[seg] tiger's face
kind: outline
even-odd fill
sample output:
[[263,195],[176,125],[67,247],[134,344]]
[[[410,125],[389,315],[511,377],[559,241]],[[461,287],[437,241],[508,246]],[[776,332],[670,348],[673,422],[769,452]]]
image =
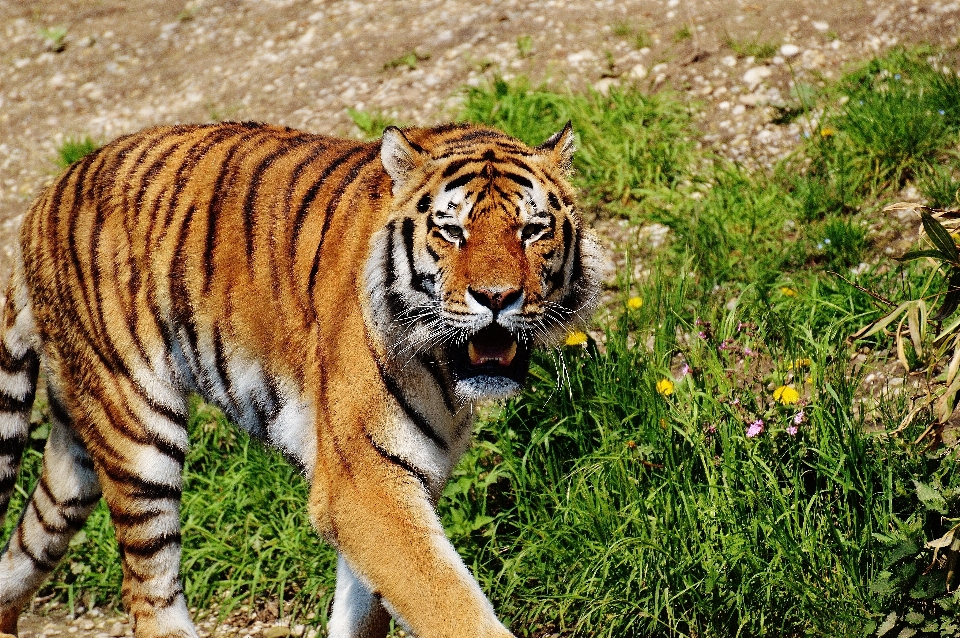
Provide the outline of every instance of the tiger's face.
[[386,227],[375,236],[366,275],[368,293],[373,307],[369,317],[388,345],[391,356],[402,364],[413,357],[425,357],[447,367],[461,400],[500,398],[516,394],[525,379],[533,347],[553,347],[575,323],[588,317],[598,299],[597,245],[576,210],[570,185],[567,181],[574,138],[569,125],[535,150],[496,131],[484,129],[452,129],[469,133],[470,143],[456,142],[441,147],[439,157],[429,155],[416,144],[416,131],[408,131],[409,139],[396,128],[385,130],[381,158],[394,183],[392,212]]

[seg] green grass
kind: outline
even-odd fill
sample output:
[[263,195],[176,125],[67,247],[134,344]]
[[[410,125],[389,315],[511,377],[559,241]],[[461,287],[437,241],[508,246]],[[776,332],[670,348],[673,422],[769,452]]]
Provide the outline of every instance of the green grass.
[[724,44],[736,53],[739,58],[753,57],[758,61],[764,61],[773,58],[777,53],[779,49],[778,45],[773,42],[766,42],[754,40],[737,40],[728,35],[724,40]]
[[58,167],[65,168],[98,149],[102,145],[88,136],[81,137],[68,137],[57,147],[55,161]]
[[[536,145],[571,121],[578,137],[574,179],[589,217],[624,221],[628,256],[654,273],[637,280],[624,268],[601,343],[563,348],[537,356],[525,394],[482,418],[475,445],[458,466],[439,506],[448,534],[519,637],[758,636],[955,635],[960,595],[946,591],[945,572],[925,543],[940,537],[960,518],[960,473],[957,450],[915,442],[934,418],[933,409],[921,410],[903,432],[896,430],[916,398],[910,393],[866,391],[863,380],[872,367],[891,364],[897,357],[889,333],[851,344],[849,335],[891,310],[867,291],[898,304],[925,294],[935,308],[946,288],[923,260],[900,265],[887,256],[872,229],[893,222],[879,210],[912,185],[936,207],[956,206],[960,161],[954,149],[960,127],[960,81],[939,68],[950,61],[941,52],[896,50],[822,89],[798,88],[795,115],[805,134],[796,153],[768,171],[752,171],[695,147],[694,108],[669,94],[649,95],[632,88],[612,88],[609,95],[565,93],[513,79],[465,89],[461,118],[497,126]],[[192,607],[222,599],[228,607],[276,596],[323,622],[332,592],[334,557],[306,523],[306,485],[281,459],[235,433],[210,406],[196,404],[190,426],[195,443],[188,458],[183,511],[185,586]],[[106,510],[101,507],[45,591],[69,601],[117,601],[121,577]],[[656,251],[634,240],[636,226],[655,222],[669,227],[668,241]],[[351,115],[364,136],[377,137],[389,120],[378,114],[353,111]],[[39,451],[30,450],[19,487],[27,491],[38,469]],[[944,372],[942,362],[927,361],[927,381],[935,386]],[[616,25],[616,37],[633,37],[632,25]],[[668,396],[656,389],[665,378],[674,384]],[[624,302],[638,295],[644,304],[631,310]]]

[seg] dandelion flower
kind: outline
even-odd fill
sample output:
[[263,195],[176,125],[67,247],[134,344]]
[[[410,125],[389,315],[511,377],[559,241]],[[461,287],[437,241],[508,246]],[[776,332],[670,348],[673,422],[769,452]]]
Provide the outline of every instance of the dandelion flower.
[[756,437],[764,431],[764,423],[761,419],[757,419],[757,420],[750,424],[746,432],[746,437],[751,438]]
[[799,294],[796,290],[786,286],[784,286],[779,289],[782,294],[788,297],[795,297]]
[[780,386],[774,390],[773,396],[775,400],[783,405],[789,405],[797,403],[800,397],[799,392],[791,386]]
[[588,338],[585,332],[581,331],[575,331],[568,334],[565,341],[565,346],[578,346],[583,345],[587,343]]
[[656,387],[657,392],[663,396],[667,396],[671,395],[674,391],[675,385],[670,379],[664,378],[657,382]]
[[832,136],[835,134],[835,130],[832,129],[828,127],[825,127],[820,130],[820,135],[825,138],[828,137]]
[[797,358],[788,366],[788,370],[791,370],[804,368],[808,368],[811,366],[812,362],[810,358]]
[[636,310],[641,308],[643,304],[642,298],[637,296],[629,298],[627,302],[628,308],[632,310]]

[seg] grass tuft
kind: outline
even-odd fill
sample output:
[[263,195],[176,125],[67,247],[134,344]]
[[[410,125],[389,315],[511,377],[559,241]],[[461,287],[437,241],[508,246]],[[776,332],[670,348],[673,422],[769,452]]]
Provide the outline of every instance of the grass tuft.
[[57,147],[55,161],[59,168],[66,168],[84,157],[100,148],[101,144],[97,142],[87,135],[82,137],[68,137]]

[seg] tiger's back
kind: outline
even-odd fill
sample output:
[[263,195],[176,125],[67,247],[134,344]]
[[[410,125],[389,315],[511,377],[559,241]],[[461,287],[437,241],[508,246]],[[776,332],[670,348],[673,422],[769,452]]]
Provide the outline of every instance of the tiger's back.
[[259,124],[158,127],[119,139],[73,165],[39,198],[24,221],[19,262],[7,293],[0,365],[10,381],[0,391],[5,427],[0,432],[0,512],[5,511],[25,437],[39,358],[46,372],[53,425],[40,482],[0,562],[0,633],[15,633],[18,612],[65,552],[68,542],[102,494],[110,506],[124,567],[124,600],[141,636],[194,634],[179,582],[179,500],[186,439],[187,397],[191,391],[222,407],[232,421],[281,450],[311,481],[310,514],[317,529],[341,551],[331,636],[384,636],[390,613],[423,636],[509,635],[445,537],[432,508],[453,465],[469,442],[472,400],[509,394],[522,382],[531,347],[591,308],[597,281],[590,261],[595,249],[573,206],[570,188],[564,181],[572,137],[568,129],[535,150],[493,130],[459,125],[385,132],[383,142],[360,143]]

